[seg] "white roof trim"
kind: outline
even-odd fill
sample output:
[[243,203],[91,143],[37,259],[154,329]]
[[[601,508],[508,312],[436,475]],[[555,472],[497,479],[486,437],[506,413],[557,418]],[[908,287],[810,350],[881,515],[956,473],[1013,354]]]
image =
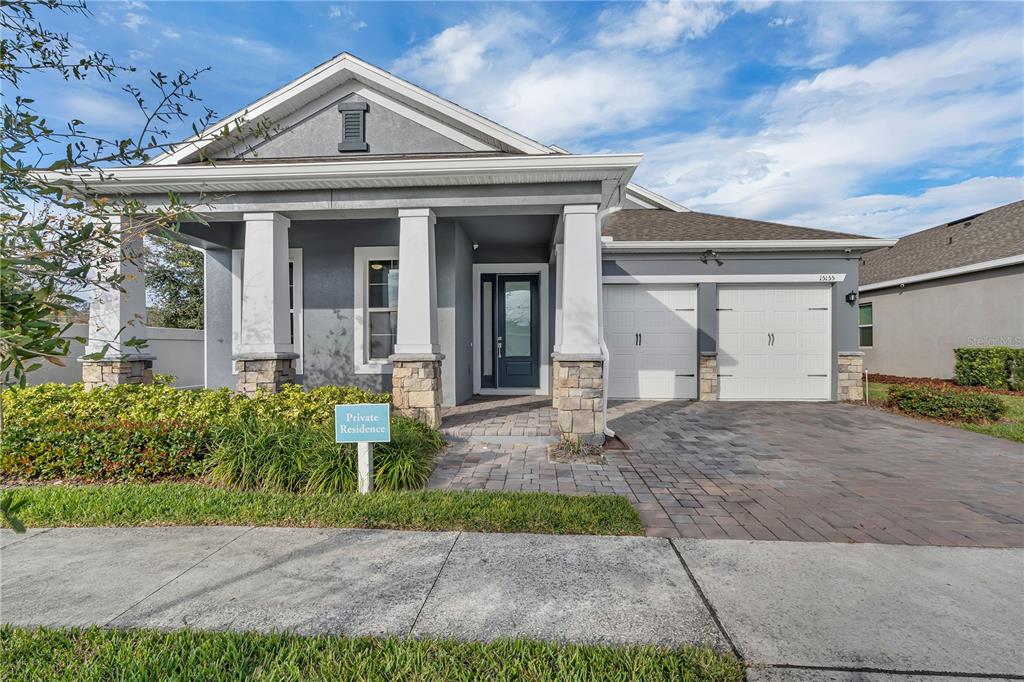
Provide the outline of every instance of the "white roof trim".
[[759,274],[737,275],[706,274],[698,275],[604,275],[601,280],[605,284],[693,284],[709,282],[728,284],[769,283],[817,283],[828,284],[845,281],[846,273],[817,273],[813,274]]
[[930,280],[937,279],[1024,263],[1024,254],[992,260],[980,262],[959,267],[936,271],[860,286],[859,291],[870,291]]
[[726,240],[702,241],[603,241],[602,247],[606,251],[620,252],[679,251],[779,251],[838,250],[861,251],[870,250],[893,245],[897,240],[871,239],[803,239],[781,240]]
[[273,112],[284,103],[303,94],[312,88],[333,80],[339,85],[349,78],[354,78],[368,84],[374,84],[446,119],[497,141],[516,151],[527,154],[552,154],[550,148],[416,86],[347,53],[342,53],[266,96],[209,126],[199,135],[191,138],[153,159],[149,164],[161,166],[177,164],[215,141],[208,137],[240,117],[251,123],[266,118],[274,119]]
[[356,160],[296,163],[153,165],[134,166],[75,173],[42,172],[38,175],[52,182],[63,182],[99,193],[105,192],[123,194],[161,193],[181,187],[201,187],[203,191],[326,188],[386,186],[402,186],[414,181],[428,181],[432,184],[482,184],[490,176],[526,178],[520,181],[537,182],[536,176],[541,175],[548,180],[559,180],[559,176],[570,176],[576,179],[627,181],[643,157],[639,154],[616,154],[612,155],[557,155]]
[[626,189],[626,195],[630,200],[647,208],[656,209],[660,208],[680,212],[689,212],[689,209],[656,193],[634,183],[630,183]]

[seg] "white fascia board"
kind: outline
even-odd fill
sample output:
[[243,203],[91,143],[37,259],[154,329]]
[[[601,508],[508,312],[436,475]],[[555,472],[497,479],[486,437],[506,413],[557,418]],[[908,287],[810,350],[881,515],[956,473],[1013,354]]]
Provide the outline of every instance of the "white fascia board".
[[605,284],[686,284],[709,283],[737,284],[774,283],[811,283],[830,284],[845,281],[846,273],[815,273],[811,274],[762,274],[738,275],[604,275],[601,280]]
[[313,162],[308,163],[202,164],[179,166],[135,166],[74,173],[41,172],[37,176],[51,182],[63,182],[99,193],[105,190],[122,194],[174,191],[176,185],[202,185],[211,191],[236,189],[243,184],[258,190],[260,183],[287,183],[291,188],[302,189],[306,185],[351,181],[368,182],[375,180],[420,178],[442,183],[446,177],[472,177],[484,179],[488,173],[506,175],[550,174],[555,181],[558,173],[590,173],[597,179],[629,176],[643,158],[638,154],[607,155],[480,157]]
[[331,79],[337,79],[339,85],[347,77],[355,78],[367,84],[375,84],[455,122],[501,142],[518,151],[528,154],[552,154],[550,148],[461,107],[365,62],[347,53],[343,53],[244,108],[207,127],[202,133],[187,140],[153,159],[149,164],[161,166],[176,164],[213,142],[209,137],[240,117],[251,123],[267,117],[273,119],[272,112],[284,103]]
[[652,209],[661,208],[679,212],[689,212],[690,210],[682,205],[670,200],[663,196],[649,190],[634,183],[629,183],[626,189],[626,196],[636,203],[640,204]]
[[859,286],[860,292],[876,290],[954,276],[998,268],[1024,263],[1024,254],[971,264],[963,266],[916,275]]
[[716,251],[834,251],[838,250],[855,252],[866,251],[894,245],[897,240],[871,239],[795,239],[793,240],[726,240],[704,241],[609,241],[602,244],[604,251],[619,252],[681,252],[690,251],[701,252],[709,250]]

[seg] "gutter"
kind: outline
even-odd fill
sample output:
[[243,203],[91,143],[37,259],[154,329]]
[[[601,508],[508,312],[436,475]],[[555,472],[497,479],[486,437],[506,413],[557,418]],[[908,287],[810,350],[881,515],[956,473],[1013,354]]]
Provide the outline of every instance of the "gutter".
[[1015,256],[1011,256],[948,269],[935,271],[860,286],[859,291],[863,292],[905,285],[920,282],[1004,267],[1024,263],[1024,253]]
[[708,250],[721,252],[734,251],[830,251],[843,250],[849,252],[862,252],[895,245],[898,240],[865,238],[861,239],[802,239],[780,240],[722,240],[688,241],[615,241],[606,237],[602,240],[603,250],[607,252],[703,252]]
[[63,182],[75,187],[96,188],[111,187],[127,193],[133,190],[153,191],[153,185],[160,185],[164,192],[176,184],[205,185],[211,190],[225,184],[226,188],[242,183],[288,183],[298,189],[305,183],[351,181],[364,186],[367,181],[412,178],[440,179],[446,176],[477,179],[486,174],[517,174],[566,172],[595,173],[595,180],[617,176],[629,178],[642,159],[642,154],[608,154],[604,155],[566,155],[357,161],[336,161],[301,163],[263,163],[256,165],[239,165],[135,166],[65,173],[44,171],[37,175],[51,182]]

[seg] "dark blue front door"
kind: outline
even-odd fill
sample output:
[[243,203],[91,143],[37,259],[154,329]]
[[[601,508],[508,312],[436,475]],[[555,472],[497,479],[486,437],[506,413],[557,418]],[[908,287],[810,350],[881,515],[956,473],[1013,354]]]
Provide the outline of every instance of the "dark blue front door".
[[539,275],[496,275],[494,285],[494,320],[494,361],[496,386],[514,388],[539,388],[540,361],[539,334],[540,321],[539,288]]

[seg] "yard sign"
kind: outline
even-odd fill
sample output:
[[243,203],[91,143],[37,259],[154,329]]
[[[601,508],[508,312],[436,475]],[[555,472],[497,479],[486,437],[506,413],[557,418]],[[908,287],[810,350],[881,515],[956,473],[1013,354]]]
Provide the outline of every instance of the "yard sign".
[[335,418],[336,443],[356,443],[358,455],[358,490],[364,495],[373,491],[373,442],[390,442],[390,404],[359,404],[335,405]]

